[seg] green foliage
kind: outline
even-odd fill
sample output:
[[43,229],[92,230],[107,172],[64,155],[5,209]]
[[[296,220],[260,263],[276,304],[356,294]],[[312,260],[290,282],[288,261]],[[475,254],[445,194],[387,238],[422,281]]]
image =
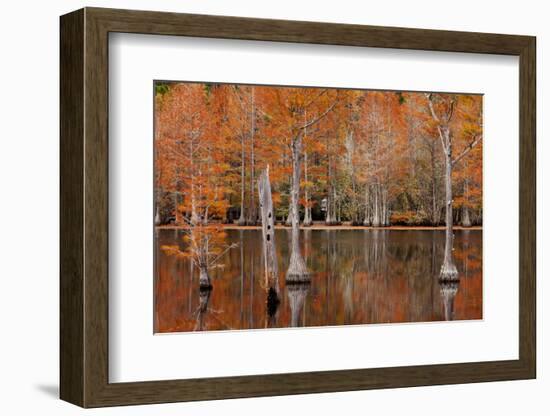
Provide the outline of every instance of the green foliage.
[[404,104],[406,101],[405,97],[402,92],[397,92],[396,94],[398,98],[398,101],[400,105]]
[[155,82],[154,88],[155,86],[155,94],[158,95],[163,95],[169,92],[170,88],[170,83],[164,82]]
[[203,88],[205,93],[207,97],[211,94],[213,88],[213,84],[209,83],[205,83],[204,85],[203,83]]

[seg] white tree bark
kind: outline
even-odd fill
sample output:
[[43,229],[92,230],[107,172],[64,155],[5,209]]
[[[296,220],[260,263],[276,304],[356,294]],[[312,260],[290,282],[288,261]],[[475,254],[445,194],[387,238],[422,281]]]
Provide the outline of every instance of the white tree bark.
[[466,176],[464,183],[464,201],[462,209],[462,217],[461,215],[462,222],[462,226],[465,227],[471,227],[471,222],[469,212],[469,210],[467,206],[468,202],[468,190],[469,192],[468,185],[468,179]]
[[287,285],[288,297],[290,306],[291,318],[290,327],[296,327],[301,326],[300,320],[300,316],[302,313],[304,308],[305,302],[309,289],[309,283],[297,283],[295,284]]
[[196,199],[195,180],[195,173],[194,152],[195,152],[193,140],[195,139],[192,137],[190,141],[190,162],[189,166],[190,172],[191,206],[191,220],[192,224],[197,224],[198,220]]
[[293,168],[291,190],[290,194],[291,198],[290,211],[289,215],[291,220],[292,229],[291,242],[291,256],[286,278],[289,281],[304,281],[309,280],[309,274],[304,260],[301,254],[299,242],[300,233],[299,224],[299,214],[298,210],[299,202],[300,174],[300,166],[303,142],[302,132],[300,131],[293,137],[291,145],[292,149],[292,160]]
[[156,225],[160,225],[160,214],[158,204],[155,210],[154,224]]
[[379,201],[380,187],[378,183],[374,185],[374,189],[373,213],[372,226],[375,227],[380,227],[381,223],[380,216],[380,205]]
[[308,155],[306,150],[304,153],[304,177],[306,184],[306,186],[304,191],[305,203],[306,201],[305,210],[303,224],[304,226],[308,227],[312,225],[311,209],[309,201],[309,192],[307,184],[308,180]]
[[240,215],[237,224],[241,226],[245,225],[246,221],[244,213],[245,197],[245,152],[244,139],[244,135],[241,134],[241,194]]
[[369,184],[365,185],[365,205],[364,218],[363,225],[366,226],[371,226],[370,209],[369,188]]
[[269,176],[269,165],[262,173],[258,181],[259,203],[262,228],[264,263],[265,275],[267,286],[273,287],[277,294],[279,293],[278,268],[275,239],[274,216],[271,188]]
[[459,282],[455,280],[456,281],[440,281],[440,292],[443,304],[444,317],[446,321],[450,321],[454,319],[454,301],[458,290]]
[[452,205],[453,201],[452,188],[452,169],[453,165],[452,154],[452,139],[449,124],[454,111],[455,102],[451,100],[442,119],[437,115],[432,102],[432,94],[426,94],[429,109],[433,119],[436,123],[445,161],[445,174],[444,178],[445,186],[445,219],[446,223],[445,236],[445,245],[444,258],[439,277],[441,281],[454,281],[458,280],[458,272],[452,256],[453,246],[453,222]]
[[452,150],[450,132],[449,127],[440,127],[440,133],[443,139],[445,158],[445,217],[446,225],[445,248],[444,258],[440,274],[440,279],[444,281],[458,280],[458,272],[454,263],[452,255],[453,247],[453,221],[452,204],[453,200],[452,191]]
[[[292,208],[292,199],[293,179],[294,165],[292,165],[293,169],[289,179],[290,184],[289,193],[289,198],[288,202],[289,204],[287,216],[285,223],[286,226],[292,226],[293,220],[294,212]],[[293,160],[293,156],[291,154],[291,160]]]
[[156,225],[160,225],[161,221],[160,210],[160,198],[163,193],[161,189],[158,186],[155,190],[155,209],[154,224]]
[[462,208],[462,226],[465,227],[471,227],[471,221],[469,213],[469,209],[464,205]]
[[385,227],[386,226],[388,226],[389,222],[389,214],[387,196],[387,188],[386,190],[385,187],[382,190],[382,200],[381,221],[381,225]]
[[254,87],[251,87],[250,99],[251,103],[250,124],[250,180],[250,193],[251,191],[250,202],[249,217],[247,223],[250,225],[256,225],[256,211],[254,194],[255,182],[255,142],[254,144],[255,136],[255,120],[256,116],[255,111],[255,100]]
[[438,217],[436,216],[437,210],[436,184],[435,171],[435,165],[434,156],[432,153],[432,172],[431,195],[432,199],[431,202],[432,202],[431,206],[432,212],[431,211],[432,217],[432,225],[436,226],[438,223]]

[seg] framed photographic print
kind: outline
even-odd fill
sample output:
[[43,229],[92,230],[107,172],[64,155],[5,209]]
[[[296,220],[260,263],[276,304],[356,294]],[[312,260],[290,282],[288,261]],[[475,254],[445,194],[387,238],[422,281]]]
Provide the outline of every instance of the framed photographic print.
[[89,407],[523,379],[536,376],[535,291],[535,41],[534,37],[89,8],[61,16],[61,399]]

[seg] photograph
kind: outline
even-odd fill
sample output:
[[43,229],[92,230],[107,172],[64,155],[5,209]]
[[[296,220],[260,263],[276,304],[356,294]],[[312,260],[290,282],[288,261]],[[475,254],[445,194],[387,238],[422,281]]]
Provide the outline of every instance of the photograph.
[[160,81],[154,81],[154,251],[154,333],[399,323],[482,319],[482,111],[483,95],[477,94],[371,90]]

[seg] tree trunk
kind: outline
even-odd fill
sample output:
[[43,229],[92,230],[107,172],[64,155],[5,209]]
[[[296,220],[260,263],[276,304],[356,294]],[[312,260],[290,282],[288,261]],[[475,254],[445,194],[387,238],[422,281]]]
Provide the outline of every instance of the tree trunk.
[[462,226],[466,227],[470,227],[471,223],[468,206],[468,179],[466,176],[464,183],[464,201],[462,209]]
[[437,180],[436,176],[435,153],[434,144],[432,141],[432,145],[430,151],[431,158],[432,188],[432,225],[436,226],[439,222],[439,216],[437,204]]
[[352,169],[352,205],[353,203],[352,210],[352,224],[355,225],[359,225],[359,215],[360,217],[358,198],[357,191],[357,187],[355,177],[355,175]]
[[158,202],[155,211],[154,224],[156,225],[160,225],[161,222],[159,209],[158,204]]
[[370,212],[369,205],[370,207],[369,194],[369,187],[368,183],[365,187],[365,208],[363,225],[365,226],[369,226],[371,225]]
[[331,185],[329,185],[329,191],[327,195],[326,206],[325,224],[328,225],[334,225],[336,221],[334,212],[333,193],[331,187]]
[[289,266],[286,277],[287,281],[302,281],[309,280],[309,273],[300,251],[299,240],[300,233],[299,226],[299,215],[298,211],[300,178],[300,163],[302,148],[302,134],[300,131],[292,140],[292,159],[293,169],[291,189],[291,196],[290,213],[292,229],[291,242],[291,254]]
[[195,186],[195,178],[194,153],[193,138],[190,141],[190,178],[191,186],[190,184],[191,192],[191,223],[196,224],[198,220],[196,201]]
[[373,215],[372,226],[375,227],[379,227],[381,223],[380,218],[379,196],[380,191],[379,189],[380,187],[378,183],[374,185],[374,192],[373,211],[374,209]]
[[451,160],[452,151],[449,128],[442,128],[441,130],[444,138],[445,148],[445,190],[446,194],[445,199],[445,219],[446,223],[445,248],[444,260],[442,266],[440,274],[440,279],[444,281],[449,281],[458,280],[458,272],[452,258],[453,242],[453,215],[452,204],[453,200],[452,193],[452,158]]
[[206,265],[201,265],[199,268],[199,286],[202,288],[210,288],[212,287],[210,277],[208,271],[208,269]]
[[251,87],[251,110],[250,143],[251,158],[250,165],[250,173],[251,177],[250,182],[250,206],[248,222],[249,225],[256,225],[256,211],[254,193],[255,195],[255,149],[254,145],[255,133],[255,104],[254,87]]
[[181,214],[179,208],[179,194],[176,189],[176,192],[174,192],[174,197],[173,195],[174,200],[175,214],[175,221],[176,225],[180,225],[181,223]]
[[305,202],[305,210],[303,224],[304,226],[308,227],[312,225],[311,210],[309,199],[308,180],[308,155],[306,150],[304,153],[304,177],[306,184],[304,192]]
[[389,216],[388,213],[387,192],[387,191],[384,186],[381,192],[382,196],[382,200],[381,221],[381,225],[384,227],[388,225]]
[[331,208],[331,198],[329,197],[327,197],[327,201],[325,219],[325,224],[328,225],[333,225],[334,221],[332,217]]
[[465,227],[471,227],[471,222],[469,213],[469,209],[464,205],[462,208],[462,226]]
[[259,203],[262,227],[263,247],[265,275],[267,286],[272,287],[278,295],[279,290],[278,279],[278,267],[276,251],[274,221],[272,197],[269,175],[269,165],[264,172],[262,172],[258,181]]
[[[287,217],[285,223],[286,226],[292,226],[293,220],[294,211],[292,209],[292,197],[293,177],[293,173],[291,173],[289,180],[290,183],[289,198],[288,202],[289,204]],[[293,171],[291,172],[294,172],[294,164],[293,167]],[[291,158],[293,157],[291,154]]]
[[244,135],[241,134],[241,194],[240,215],[237,224],[241,226],[246,224],[244,212],[245,190],[245,152],[244,139]]
[[426,94],[429,109],[434,120],[438,125],[437,127],[445,159],[445,215],[446,225],[445,248],[444,260],[440,272],[440,281],[459,281],[458,272],[452,258],[453,242],[452,183],[452,171],[453,165],[466,156],[473,147],[481,140],[481,136],[474,136],[472,141],[453,161],[452,156],[452,139],[449,124],[453,115],[456,102],[453,98],[448,102],[445,116],[441,119],[436,113],[432,99],[432,94]]
[[156,225],[160,225],[162,220],[161,218],[160,207],[160,203],[161,203],[160,199],[163,194],[163,190],[157,187],[155,190],[155,209],[154,224]]
[[308,206],[306,206],[305,209],[305,213],[304,217],[303,224],[305,227],[310,227],[312,224],[311,208]]
[[289,205],[289,213],[288,211],[287,217],[285,221],[285,225],[288,226],[292,226],[292,217],[293,213],[292,215],[290,207]]

